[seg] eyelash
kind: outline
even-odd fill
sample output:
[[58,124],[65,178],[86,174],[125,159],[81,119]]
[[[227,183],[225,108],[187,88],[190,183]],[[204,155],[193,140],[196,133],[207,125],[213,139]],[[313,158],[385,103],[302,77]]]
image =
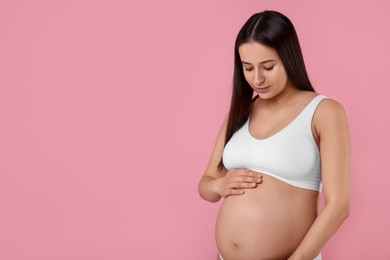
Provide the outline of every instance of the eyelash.
[[[268,71],[272,70],[274,66],[267,68],[264,67],[264,69]],[[244,70],[247,71],[251,71],[254,69],[252,68],[248,69],[244,67]]]

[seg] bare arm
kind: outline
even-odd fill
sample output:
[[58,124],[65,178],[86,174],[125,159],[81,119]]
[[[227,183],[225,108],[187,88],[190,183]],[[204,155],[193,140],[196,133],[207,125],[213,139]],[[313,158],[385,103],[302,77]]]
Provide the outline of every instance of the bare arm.
[[226,133],[227,117],[226,117],[220,129],[212,154],[205,172],[200,181],[198,187],[199,194],[204,199],[211,202],[215,202],[219,201],[221,197],[226,197],[232,195],[239,195],[244,193],[244,189],[251,188],[255,188],[262,180],[262,175],[249,170],[241,169],[231,170],[229,171],[223,167],[222,171],[218,169],[218,165],[222,157]]
[[322,177],[324,191],[325,205],[302,241],[289,260],[299,260],[314,259],[320,252],[322,248],[326,243],[336,232],[349,215],[350,189],[350,140],[348,124],[344,109],[339,103],[333,100],[328,99],[323,101],[318,107],[313,122],[319,136],[320,142],[319,146],[320,150]]

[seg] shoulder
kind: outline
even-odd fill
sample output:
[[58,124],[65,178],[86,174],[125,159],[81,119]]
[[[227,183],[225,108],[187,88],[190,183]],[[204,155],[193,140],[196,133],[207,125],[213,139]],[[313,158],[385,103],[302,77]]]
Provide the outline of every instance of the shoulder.
[[345,115],[346,113],[344,108],[341,103],[336,100],[331,98],[325,97],[324,99],[320,101],[316,110],[316,114],[320,116],[321,117],[331,117],[337,115]]
[[347,117],[346,112],[344,108],[341,103],[334,99],[327,97],[320,101],[317,107],[313,117],[313,124],[319,134],[320,133],[330,128],[339,129],[347,126]]

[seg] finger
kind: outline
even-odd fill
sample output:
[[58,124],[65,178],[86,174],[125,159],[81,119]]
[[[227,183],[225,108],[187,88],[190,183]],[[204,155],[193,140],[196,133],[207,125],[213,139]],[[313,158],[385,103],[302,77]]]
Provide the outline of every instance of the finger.
[[255,176],[255,182],[260,183],[262,182],[263,176],[258,174]]
[[255,176],[256,173],[255,172],[250,170],[251,169],[241,169],[237,171],[238,174],[246,176]]
[[225,191],[225,196],[223,197],[226,197],[232,195],[241,195],[245,193],[246,192],[242,189],[229,189]]
[[230,176],[229,178],[229,182],[240,182],[251,183],[251,182],[255,183],[259,182],[262,178],[263,177],[259,175],[257,176]]
[[259,172],[253,171],[249,169],[246,169],[242,171],[241,170],[240,175],[246,176],[253,177],[261,176],[262,178],[262,174]]
[[249,175],[251,176],[258,177],[256,176],[261,176],[262,178],[262,173],[261,172],[257,172],[255,171],[249,170]]
[[250,175],[253,179],[254,177],[254,182],[260,183],[262,181],[263,175],[261,173],[257,172],[250,171],[252,172],[250,173],[254,175]]
[[231,186],[230,184],[230,188],[233,189],[243,189],[254,188],[258,185],[257,184],[256,182],[248,182],[250,183],[242,182],[235,182],[234,184],[233,182]]
[[251,174],[251,175],[239,173],[237,174],[228,176],[227,179],[234,182],[256,182],[258,178],[262,178],[262,176],[260,175]]
[[249,183],[253,182],[254,183],[255,183],[262,179],[262,176],[241,176],[238,181]]

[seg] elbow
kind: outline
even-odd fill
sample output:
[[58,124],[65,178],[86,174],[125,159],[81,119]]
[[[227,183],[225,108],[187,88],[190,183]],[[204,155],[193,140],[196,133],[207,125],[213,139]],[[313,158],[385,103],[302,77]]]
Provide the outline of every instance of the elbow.
[[337,205],[336,209],[337,215],[341,222],[344,222],[350,215],[350,205],[349,200],[348,202],[340,203]]
[[350,216],[350,205],[349,201],[343,201],[345,202],[337,201],[339,202],[329,203],[325,206],[332,212],[334,212],[332,214],[337,221],[338,222],[341,224],[342,223]]
[[349,196],[339,202],[339,210],[340,214],[343,218],[343,220],[345,220],[349,217],[350,213],[350,200]]
[[201,198],[209,202],[214,203],[218,202],[221,198],[221,196],[214,194],[210,189],[209,191],[210,187],[207,185],[208,183],[206,182],[205,184],[205,182],[204,178],[202,178],[198,185],[198,192]]
[[215,203],[219,201],[220,201],[221,197],[210,197],[200,196],[205,200],[209,202],[214,203]]
[[350,215],[350,210],[349,203],[346,203],[348,204],[342,206],[339,210],[339,214],[342,221],[345,221]]
[[218,202],[221,198],[220,196],[215,196],[208,194],[203,193],[199,188],[199,194],[202,199],[209,202],[214,203]]
[[349,201],[345,207],[345,219],[347,219],[350,215],[350,204]]

